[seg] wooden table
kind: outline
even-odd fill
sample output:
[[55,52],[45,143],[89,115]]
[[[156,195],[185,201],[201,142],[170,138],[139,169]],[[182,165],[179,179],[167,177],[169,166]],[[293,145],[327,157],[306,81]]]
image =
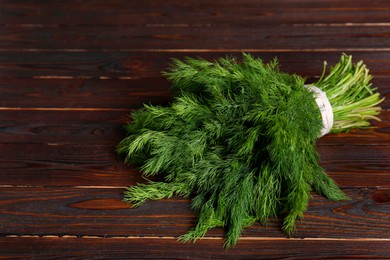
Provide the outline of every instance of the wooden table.
[[[186,258],[235,259],[314,259],[367,258],[390,259],[390,2],[386,0],[368,1],[321,0],[211,1],[161,1],[155,0],[133,1],[120,0],[104,1],[26,1],[1,0],[0,8],[0,258],[121,258],[182,259]],[[170,59],[199,56],[209,60],[228,54],[240,57],[243,50],[267,61],[278,55],[283,71],[313,78],[321,73],[323,59],[334,65],[343,51],[354,56],[355,61],[363,59],[374,76],[373,83],[387,99],[383,104],[382,122],[374,123],[375,129],[357,130],[347,134],[327,135],[318,144],[322,165],[352,199],[348,201],[332,202],[314,194],[303,221],[298,223],[297,231],[291,239],[280,233],[280,221],[274,219],[265,227],[258,224],[245,230],[237,246],[227,251],[222,248],[223,229],[211,230],[205,238],[195,243],[183,244],[175,240],[194,224],[196,217],[189,207],[189,201],[180,197],[147,203],[134,210],[121,201],[124,187],[144,181],[133,166],[126,166],[113,149],[124,136],[121,126],[130,120],[128,113],[145,103],[166,104],[171,100],[168,81],[159,74],[169,65]]]

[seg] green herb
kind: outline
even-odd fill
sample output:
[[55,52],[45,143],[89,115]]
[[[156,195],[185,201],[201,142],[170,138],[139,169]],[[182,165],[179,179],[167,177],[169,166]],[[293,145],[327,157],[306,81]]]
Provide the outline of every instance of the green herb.
[[[170,106],[160,106],[146,105],[132,114],[133,121],[125,127],[129,135],[117,146],[117,151],[125,156],[125,161],[139,166],[145,176],[160,175],[164,180],[156,182],[151,181],[127,188],[124,200],[138,207],[148,199],[169,198],[176,195],[192,198],[191,208],[199,215],[194,229],[180,237],[180,241],[193,241],[204,236],[209,229],[222,226],[226,230],[225,248],[236,244],[242,230],[256,222],[266,223],[270,217],[284,217],[282,230],[290,236],[294,230],[296,220],[302,218],[308,204],[312,190],[331,200],[343,200],[348,198],[319,165],[319,157],[315,145],[323,126],[320,112],[312,93],[305,85],[305,81],[302,77],[281,72],[276,59],[267,64],[247,54],[243,54],[243,61],[238,63],[234,57],[221,58],[214,62],[198,59],[174,60],[171,69],[163,74],[171,81],[175,98]],[[380,120],[375,116],[381,111],[377,106],[382,100],[371,86],[371,77],[363,63],[352,64],[351,56],[343,55],[339,63],[332,68],[328,76],[323,75],[319,81],[313,84],[326,92],[333,107],[335,121],[332,132],[341,132],[357,127],[368,127],[370,119]]]
[[[353,128],[361,128],[370,126],[369,119],[380,121],[380,120],[377,116],[382,108],[376,106],[385,99],[380,99],[379,93],[375,93],[376,89],[371,87],[372,85],[370,82],[372,78],[364,63],[360,61],[356,64],[352,64],[352,56],[348,56],[343,54],[339,63],[334,66],[327,77],[322,77],[318,82],[314,84],[326,92],[333,109],[335,123],[331,132],[336,133],[349,130]],[[326,64],[325,62],[324,70],[325,72]]]

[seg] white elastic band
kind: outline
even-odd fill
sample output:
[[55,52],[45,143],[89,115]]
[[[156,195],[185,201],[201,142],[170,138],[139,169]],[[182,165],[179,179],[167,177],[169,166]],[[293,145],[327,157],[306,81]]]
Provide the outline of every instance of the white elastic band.
[[332,107],[326,95],[327,94],[317,87],[313,85],[305,85],[305,87],[309,89],[313,94],[314,92],[315,100],[320,110],[322,118],[323,126],[320,137],[325,135],[329,133],[333,125],[334,119],[333,114]]

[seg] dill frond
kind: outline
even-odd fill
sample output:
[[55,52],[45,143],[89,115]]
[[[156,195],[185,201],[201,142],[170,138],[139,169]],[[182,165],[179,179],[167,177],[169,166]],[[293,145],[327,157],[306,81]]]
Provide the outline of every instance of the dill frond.
[[[176,196],[192,196],[191,207],[198,215],[195,227],[178,239],[185,242],[202,238],[210,228],[221,227],[226,230],[225,243],[226,248],[236,244],[243,229],[257,221],[266,224],[270,217],[284,217],[282,230],[289,236],[294,232],[296,220],[303,217],[310,198],[310,192],[314,191],[332,200],[349,199],[319,165],[319,157],[315,145],[322,127],[321,114],[311,91],[304,85],[306,81],[302,77],[281,72],[276,58],[268,64],[248,54],[243,54],[242,63],[231,57],[221,58],[213,62],[200,59],[173,60],[171,67],[164,74],[171,82],[175,97],[171,106],[159,106],[147,105],[132,114],[133,121],[125,127],[128,134],[117,147],[117,152],[123,155],[127,163],[138,165],[144,175],[159,175],[163,177],[162,181],[136,185],[128,188],[123,199],[137,207],[149,199],[155,200]],[[350,56],[343,55],[339,63],[331,69],[329,75],[324,74],[314,85],[325,91],[333,107],[335,122],[332,132],[346,131],[352,128],[368,126],[371,119],[376,119],[380,109],[377,105],[383,100],[371,85],[368,70],[361,61],[354,65]]]

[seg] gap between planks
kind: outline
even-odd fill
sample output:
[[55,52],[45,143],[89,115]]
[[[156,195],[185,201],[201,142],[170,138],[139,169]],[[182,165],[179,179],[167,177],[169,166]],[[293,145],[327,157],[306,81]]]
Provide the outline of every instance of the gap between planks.
[[123,108],[87,108],[89,107],[81,108],[77,108],[57,107],[10,107],[0,107],[0,111],[129,111],[129,109]]
[[131,80],[135,78],[128,76],[111,77],[105,76],[96,77],[92,76],[70,76],[52,75],[43,75],[39,76],[32,76],[33,79],[92,79],[97,78],[103,80],[115,79],[122,80]]
[[91,186],[81,186],[83,185],[75,186],[61,186],[41,185],[11,185],[3,184],[5,185],[0,185],[0,188],[52,188],[52,187],[60,189],[61,188],[65,188],[84,189],[125,189],[128,187],[126,186],[110,186],[106,185],[98,186],[97,185]]
[[[72,185],[66,186],[40,185],[20,185],[4,184],[0,184],[0,189],[5,188],[52,188],[59,189],[63,188],[78,189],[126,189],[130,186],[117,186],[101,185],[103,186],[93,185],[88,186],[86,185],[75,185],[77,186]],[[345,189],[381,189],[379,190],[386,189],[390,189],[390,186],[369,186],[371,187],[363,186],[340,186],[340,188],[344,190]]]
[[[390,23],[386,22],[371,23],[369,22],[365,23],[351,22],[345,23],[299,23],[287,24],[285,23],[277,25],[280,27],[286,26],[301,27],[389,27]],[[80,25],[74,24],[76,25],[60,24],[55,23],[49,24],[36,24],[32,23],[20,24],[14,24],[8,23],[6,24],[0,24],[0,26],[19,28],[42,28],[47,27],[51,28],[64,27],[80,27]],[[167,27],[178,28],[209,27],[213,27],[213,25],[209,23],[201,24],[202,23],[197,24],[185,23],[174,23],[172,24],[145,24],[144,27]],[[115,24],[109,25],[111,24],[107,24],[103,26],[105,27],[109,26],[114,27],[119,27]],[[92,27],[97,25],[83,25],[82,27]],[[121,27],[130,26],[134,26],[130,24],[128,25],[121,25]],[[102,26],[101,24],[97,26]]]
[[226,52],[235,52],[239,53],[244,52],[261,53],[276,52],[281,52],[285,53],[290,52],[352,52],[390,52],[390,48],[384,47],[382,48],[317,48],[292,49],[284,48],[270,48],[264,49],[242,48],[225,48],[211,49],[207,48],[199,49],[188,48],[184,49],[171,49],[167,48],[161,49],[141,49],[137,48],[133,49],[105,49],[107,48],[97,49],[92,48],[90,49],[82,49],[78,48],[66,49],[61,48],[57,49],[33,48],[0,48],[1,52],[63,52],[97,52],[95,51],[104,52],[151,52],[172,53],[193,52],[197,53],[206,52],[213,52],[217,53]]
[[[132,109],[122,108],[93,108],[89,107],[81,108],[75,108],[69,107],[71,108],[65,107],[29,107],[0,107],[0,111],[128,111]],[[383,109],[382,107],[382,111],[390,111],[390,109]]]

